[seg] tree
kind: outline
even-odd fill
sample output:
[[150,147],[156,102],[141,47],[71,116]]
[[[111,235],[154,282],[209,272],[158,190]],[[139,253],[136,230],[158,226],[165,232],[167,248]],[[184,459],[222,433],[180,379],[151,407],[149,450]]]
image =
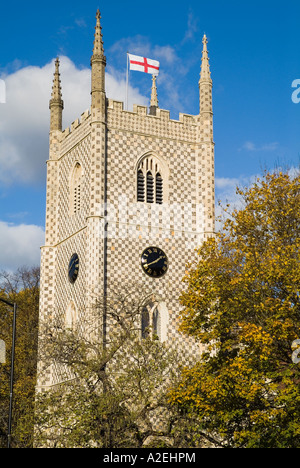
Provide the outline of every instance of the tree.
[[180,300],[183,306],[181,331],[199,340],[205,346],[205,351],[196,366],[183,372],[181,383],[171,392],[171,400],[200,419],[202,429],[214,439],[215,445],[223,447],[257,447],[261,448],[300,447],[300,366],[292,362],[292,343],[300,336],[300,262],[299,258],[300,236],[300,176],[287,173],[266,173],[249,188],[237,189],[244,203],[243,208],[233,210],[220,232],[205,242],[199,250],[199,261],[190,270],[185,279],[187,287]]
[[[33,442],[34,414],[34,400],[36,380],[37,350],[39,295],[39,268],[23,268],[14,273],[0,272],[0,297],[10,302],[18,303],[15,360],[13,413],[12,428],[12,447],[25,448],[32,447]],[[6,364],[0,364],[0,447],[7,447],[7,433],[9,398],[9,388],[11,367],[12,311],[4,304],[0,302],[0,339],[6,342]]]
[[[192,435],[187,432],[192,423],[186,419],[185,415],[175,407],[171,406],[168,400],[168,388],[179,377],[178,357],[154,336],[151,329],[142,339],[141,326],[141,316],[143,308],[152,295],[140,288],[121,289],[114,287],[115,293],[103,300],[98,299],[95,308],[86,315],[88,321],[79,323],[75,327],[67,329],[60,318],[51,323],[41,324],[42,333],[40,337],[41,360],[46,366],[54,366],[61,376],[61,384],[38,395],[36,411],[36,446],[65,448],[76,447],[120,448],[141,447],[169,447],[186,446],[192,441]],[[109,333],[105,334],[99,328],[105,314]],[[197,435],[197,443],[200,444],[201,435]]]

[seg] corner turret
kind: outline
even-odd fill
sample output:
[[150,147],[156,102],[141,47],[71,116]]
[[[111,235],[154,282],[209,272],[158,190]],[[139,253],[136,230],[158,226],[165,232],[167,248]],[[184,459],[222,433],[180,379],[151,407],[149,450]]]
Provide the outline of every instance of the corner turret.
[[64,106],[62,98],[61,86],[59,68],[59,58],[57,58],[55,62],[55,70],[53,83],[51,99],[49,104],[50,114],[50,132],[58,130],[58,131],[62,131],[62,113]]
[[200,102],[200,114],[207,113],[207,112],[212,114],[213,110],[212,103],[212,82],[209,61],[207,46],[208,41],[206,35],[204,35],[203,40],[202,64],[201,69],[199,84]]
[[202,63],[199,83],[200,105],[200,113],[198,119],[198,141],[199,145],[198,152],[199,164],[198,168],[199,172],[198,176],[199,182],[199,192],[201,195],[199,199],[199,203],[202,208],[205,221],[205,238],[215,234],[215,187],[214,182],[215,178],[214,169],[214,156],[213,119],[212,90],[213,85],[211,76],[207,46],[207,38],[204,34],[203,41]]
[[99,9],[97,10],[96,19],[95,36],[93,52],[91,59],[92,77],[91,88],[92,104],[91,102],[92,109],[99,109],[104,116],[105,114],[105,105],[106,101],[105,88],[105,78],[106,58],[104,54],[103,42],[102,35],[102,30],[100,22],[101,17]]

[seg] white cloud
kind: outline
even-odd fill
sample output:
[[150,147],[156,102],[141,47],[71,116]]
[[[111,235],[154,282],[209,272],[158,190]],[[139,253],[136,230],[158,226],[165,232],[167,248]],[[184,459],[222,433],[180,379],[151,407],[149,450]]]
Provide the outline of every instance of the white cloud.
[[232,189],[236,187],[239,183],[239,179],[237,178],[216,178],[215,180],[215,184],[217,189]]
[[244,150],[252,152],[257,152],[264,151],[271,152],[276,150],[277,149],[278,149],[279,144],[278,142],[274,142],[265,144],[259,146],[255,144],[255,143],[251,141],[248,141],[244,143],[240,149],[239,147],[239,151]]
[[[2,77],[5,81],[6,91],[6,104],[0,104],[0,184],[28,184],[45,183],[46,161],[48,157],[50,113],[49,109],[54,69],[54,59],[43,67],[28,66]],[[16,224],[0,221],[0,269],[4,270],[13,271],[23,265],[31,266],[40,265],[40,246],[44,244],[44,233],[43,228],[35,225]],[[91,72],[89,68],[78,69],[68,57],[62,56],[60,60],[61,83],[64,103],[63,122],[64,127],[68,126],[86,110],[90,107]],[[111,68],[106,74],[106,91],[108,97],[118,100],[125,101],[125,79]],[[129,87],[129,103],[147,104],[147,99],[140,94],[138,89]],[[21,220],[21,213],[10,214],[10,219]]]
[[[117,72],[113,67],[109,67],[106,76],[106,93],[108,98],[114,99],[125,103],[126,87],[126,82],[124,74]],[[139,90],[129,84],[128,89],[128,104],[129,110],[132,110],[133,104],[145,105],[149,104],[150,94],[148,98],[140,94]]]
[[[0,104],[0,183],[4,184],[19,183],[44,183],[45,177],[45,163],[48,158],[49,124],[50,113],[49,107],[54,69],[54,60],[42,67],[30,66],[22,68],[7,76],[2,76],[6,86],[6,104]],[[86,110],[90,107],[91,72],[89,68],[80,69],[67,57],[62,56],[61,61],[61,81],[64,104],[63,121],[64,127],[68,126]],[[125,80],[111,69],[106,74],[106,89],[108,97],[118,100],[125,101]],[[147,99],[140,94],[138,89],[129,87],[129,93],[130,103],[147,104]]]
[[[124,72],[127,64],[123,62],[127,51],[134,54],[160,61],[160,70],[157,83],[158,87],[158,97],[160,108],[171,110],[171,118],[178,118],[177,109],[183,110],[188,108],[186,102],[190,104],[188,92],[180,93],[180,86],[182,86],[182,79],[188,72],[191,65],[190,61],[182,61],[178,53],[180,47],[174,47],[170,45],[160,45],[151,43],[148,37],[140,35],[123,38],[113,44],[108,51],[108,55],[113,58],[112,62],[118,65],[120,73],[124,76]],[[142,86],[144,86],[144,93],[148,95],[146,102],[149,103],[151,92],[151,79],[144,78]],[[137,77],[133,74],[141,75],[141,73],[133,72],[130,75],[130,81],[134,82]],[[201,57],[199,60],[199,68],[200,66]]]
[[[237,178],[215,178],[216,196],[217,203],[216,208],[216,217],[219,218],[216,224],[217,226],[217,230],[219,230],[224,220],[229,215],[223,211],[226,205],[230,205],[229,211],[238,210],[244,208],[244,202],[241,196],[237,192],[237,187],[241,189],[246,188],[250,188],[258,179],[263,180],[263,174],[256,174],[251,176],[246,177],[242,175]],[[299,168],[293,166],[288,168],[282,167],[274,168],[271,172],[278,172],[280,171],[287,172],[291,178],[299,176]]]
[[[45,183],[46,161],[48,157],[49,120],[50,116],[49,107],[54,69],[54,60],[42,67],[30,66],[20,68],[8,75],[1,77],[5,80],[6,90],[6,104],[0,105],[0,184],[10,183],[16,185],[20,183]],[[41,227],[32,225],[4,223],[0,221],[0,268],[12,270],[22,265],[40,264],[40,246],[44,241],[44,233]],[[91,73],[89,68],[78,68],[68,57],[62,56],[60,68],[62,91],[64,103],[63,122],[64,127],[68,126],[90,106]],[[106,76],[106,89],[108,97],[125,102],[125,73],[108,66]],[[169,63],[176,63],[176,55],[172,47],[167,46],[151,48],[149,43],[149,54],[155,50],[155,56]],[[138,89],[129,86],[129,108],[135,103],[146,105],[148,99],[141,95]],[[145,42],[142,37],[135,45],[139,45],[144,48]],[[219,179],[219,187],[228,183]]]
[[216,194],[216,199],[217,203],[216,208],[216,216],[217,220],[216,224],[216,228],[218,231],[221,227],[224,221],[229,215],[224,210],[225,206],[230,204],[230,211],[237,209],[242,209],[243,205],[243,201],[240,195],[237,194],[237,187],[241,188],[245,187],[249,187],[255,180],[257,176],[246,177],[241,175],[239,178],[215,178]]
[[0,270],[13,271],[22,266],[36,266],[40,264],[40,248],[44,243],[44,231],[41,227],[34,225],[26,225],[24,224],[16,225],[0,221]]
[[187,41],[193,40],[198,30],[198,19],[194,14],[192,10],[190,8],[188,16],[188,24],[187,31],[186,31],[184,39],[183,38],[183,43]]
[[177,56],[174,48],[170,46],[155,46],[153,50],[154,59],[156,57],[160,60],[162,60],[168,64],[172,64],[179,60]]

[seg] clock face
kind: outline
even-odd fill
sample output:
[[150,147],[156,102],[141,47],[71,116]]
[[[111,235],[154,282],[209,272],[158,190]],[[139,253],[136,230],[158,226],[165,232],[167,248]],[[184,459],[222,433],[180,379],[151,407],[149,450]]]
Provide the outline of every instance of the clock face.
[[76,280],[78,276],[79,268],[79,258],[77,254],[74,254],[70,260],[68,272],[69,280],[71,283],[75,283]]
[[149,247],[142,252],[141,261],[141,265],[145,273],[149,276],[156,278],[160,278],[167,272],[168,266],[168,260],[166,255],[160,248],[156,247]]

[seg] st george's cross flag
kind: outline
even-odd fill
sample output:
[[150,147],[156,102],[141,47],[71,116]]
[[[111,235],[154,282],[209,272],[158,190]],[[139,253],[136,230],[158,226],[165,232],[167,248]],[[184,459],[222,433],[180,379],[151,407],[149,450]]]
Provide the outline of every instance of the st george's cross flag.
[[160,64],[158,61],[139,56],[128,54],[130,67],[130,70],[138,71],[147,73],[155,75],[159,75],[159,70]]

